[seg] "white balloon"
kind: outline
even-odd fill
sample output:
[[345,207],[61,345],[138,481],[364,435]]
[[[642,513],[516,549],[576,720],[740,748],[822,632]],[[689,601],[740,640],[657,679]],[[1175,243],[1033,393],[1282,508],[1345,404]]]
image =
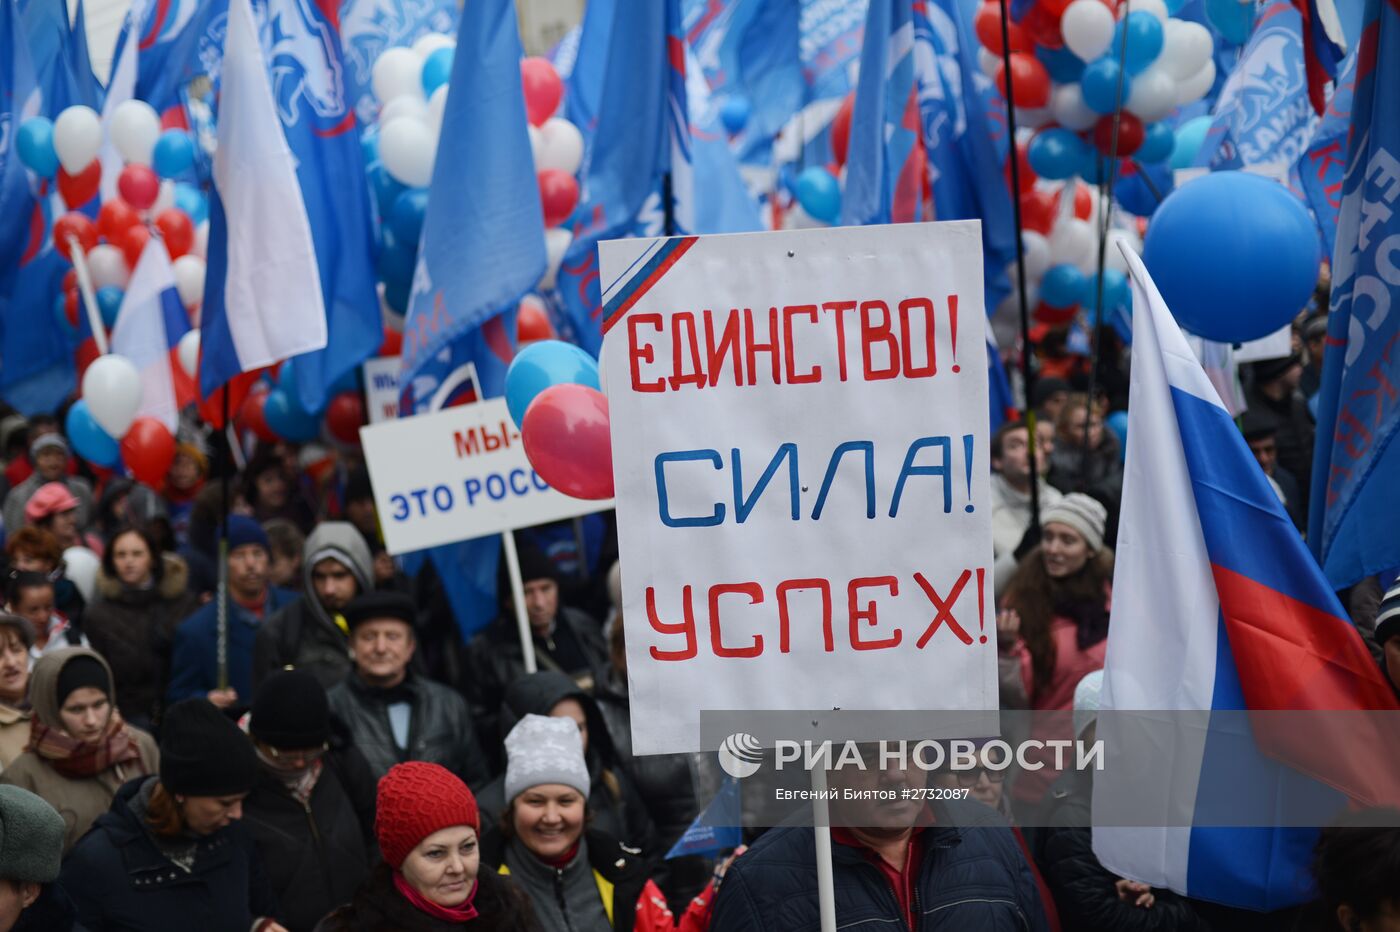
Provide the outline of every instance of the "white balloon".
[[113,286],[125,289],[130,279],[130,272],[124,254],[118,247],[104,242],[93,247],[87,254],[86,259],[94,288]]
[[532,154],[532,159],[537,171],[542,156],[543,136],[540,130],[534,126],[527,124],[527,135]]
[[181,368],[192,378],[197,377],[199,359],[200,341],[200,330],[192,329],[185,334],[180,340],[177,347],[177,356]]
[[142,387],[139,372],[131,361],[124,357],[109,353],[99,357],[88,366],[82,381],[82,398],[87,401],[89,411],[98,425],[112,437],[118,439],[125,435],[135,417],[141,403]]
[[1051,265],[1067,263],[1081,268],[1087,264],[1092,266],[1096,257],[1094,252],[1095,238],[1092,225],[1088,222],[1071,217],[1059,220],[1049,238]]
[[154,217],[165,210],[175,206],[175,182],[170,179],[164,179],[160,183],[156,200],[147,212],[148,216]]
[[1153,123],[1167,116],[1177,105],[1178,81],[1159,63],[1155,63],[1133,79],[1131,92],[1125,106],[1145,124]]
[[799,203],[795,202],[783,214],[783,229],[788,230],[816,229],[828,226],[829,225],[813,217],[804,210]]
[[[1131,12],[1146,12],[1150,13],[1164,23],[1169,17],[1169,12],[1163,0],[1131,0]],[[1125,15],[1128,10],[1123,10]]]
[[188,308],[201,304],[204,293],[206,265],[205,259],[187,253],[172,262],[172,270],[181,302]]
[[109,130],[109,135],[112,143],[127,163],[150,166],[154,147],[162,131],[160,117],[151,105],[139,99],[129,99],[117,105],[112,114]]
[[541,147],[536,160],[536,170],[559,169],[571,175],[576,174],[581,165],[584,148],[583,138],[578,129],[566,119],[555,117],[548,120],[540,127]]
[[1216,68],[1213,60],[1207,60],[1204,67],[1200,71],[1188,78],[1179,82],[1177,86],[1177,105],[1184,106],[1193,103],[1203,98],[1213,85],[1216,77]]
[[413,50],[405,48],[391,48],[384,51],[375,62],[372,71],[372,87],[376,97],[383,103],[405,94],[423,97],[423,89],[421,79],[423,61]]
[[1087,106],[1083,100],[1081,86],[1077,81],[1056,86],[1052,92],[1050,108],[1054,118],[1059,124],[1071,130],[1080,131],[1088,130],[1098,122],[1100,115]]
[[64,577],[72,581],[87,604],[94,600],[97,577],[102,560],[90,549],[82,546],[74,546],[63,550]]
[[426,123],[434,133],[440,133],[449,85],[443,84],[436,89],[428,100],[427,107]]
[[1065,8],[1061,21],[1061,32],[1066,46],[1077,56],[1086,62],[1095,60],[1107,50],[1113,38],[1115,27],[1114,15],[1101,0],[1075,0]]
[[78,174],[96,158],[102,144],[102,130],[100,118],[92,108],[81,105],[74,105],[67,108],[60,113],[53,126],[53,144],[62,167],[70,174]]
[[572,242],[573,236],[571,231],[557,227],[545,230],[545,241],[547,256],[547,266],[545,274],[541,279],[538,287],[542,290],[548,290],[555,287],[557,273],[566,252]]
[[1025,268],[1028,281],[1037,281],[1042,277],[1051,265],[1049,242],[1046,237],[1035,231],[1028,230],[1022,233],[1022,238]]
[[1170,18],[1165,22],[1163,47],[1157,62],[1178,81],[1187,79],[1201,71],[1208,62],[1213,62],[1213,41],[1209,30],[1199,23]]
[[977,57],[979,69],[989,78],[995,79],[997,73],[1002,63],[1001,58],[988,50],[984,47],[979,45],[977,51]]
[[205,220],[198,225],[195,232],[195,241],[190,254],[194,255],[207,260],[207,252],[209,232],[209,221]]
[[409,117],[401,117],[381,126],[379,141],[379,153],[382,164],[392,177],[410,187],[426,187],[431,182],[435,153],[434,136],[422,120]]
[[1038,129],[1054,122],[1054,116],[1050,107],[1043,108],[1017,108],[1017,119],[1018,127],[1028,127],[1034,129]]
[[439,33],[430,32],[419,37],[412,45],[412,50],[420,59],[424,60],[439,48],[455,48],[456,42],[449,36]]
[[429,117],[429,104],[420,96],[402,94],[385,103],[379,113],[378,119],[381,126],[385,125],[400,117],[407,117],[426,122]]

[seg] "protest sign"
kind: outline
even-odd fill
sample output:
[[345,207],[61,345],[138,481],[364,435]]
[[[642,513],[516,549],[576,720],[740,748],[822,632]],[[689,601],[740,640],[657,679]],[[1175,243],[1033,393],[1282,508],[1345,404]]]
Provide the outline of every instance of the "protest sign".
[[398,373],[401,367],[400,356],[370,358],[366,360],[362,367],[365,388],[367,415],[370,423],[374,424],[398,418],[399,409]]
[[388,552],[397,554],[583,515],[609,507],[609,503],[576,499],[552,489],[530,468],[519,433],[502,398],[363,427],[361,439]]
[[610,408],[635,748],[642,754],[697,751],[701,710],[984,709],[998,705],[992,595],[985,321],[980,230],[974,221],[600,243],[606,337],[602,357]]

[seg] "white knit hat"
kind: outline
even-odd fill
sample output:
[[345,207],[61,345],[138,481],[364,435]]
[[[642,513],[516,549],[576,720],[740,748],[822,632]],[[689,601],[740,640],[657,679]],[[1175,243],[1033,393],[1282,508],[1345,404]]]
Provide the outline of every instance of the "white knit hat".
[[547,784],[562,784],[578,790],[586,800],[589,794],[591,781],[584,758],[582,742],[576,721],[566,718],[527,714],[507,735],[505,743],[508,759],[505,777],[505,797],[511,800],[530,787]]
[[1107,516],[1106,510],[1100,502],[1083,493],[1071,493],[1041,512],[1041,524],[1058,523],[1071,527],[1084,537],[1091,551],[1097,552],[1104,547],[1103,538]]
[[1072,716],[1073,726],[1076,738],[1081,737],[1085,729],[1095,722],[1101,706],[1101,694],[1104,674],[1102,668],[1086,674],[1076,685],[1073,697]]

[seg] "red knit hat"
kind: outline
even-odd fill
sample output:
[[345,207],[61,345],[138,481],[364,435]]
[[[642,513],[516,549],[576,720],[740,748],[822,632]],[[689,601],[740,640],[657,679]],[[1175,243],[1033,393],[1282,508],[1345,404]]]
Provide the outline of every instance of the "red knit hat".
[[423,762],[409,762],[393,766],[378,784],[375,829],[383,859],[397,871],[406,857],[426,836],[448,827],[468,825],[479,830],[479,814],[476,800],[470,789],[457,777],[440,765]]

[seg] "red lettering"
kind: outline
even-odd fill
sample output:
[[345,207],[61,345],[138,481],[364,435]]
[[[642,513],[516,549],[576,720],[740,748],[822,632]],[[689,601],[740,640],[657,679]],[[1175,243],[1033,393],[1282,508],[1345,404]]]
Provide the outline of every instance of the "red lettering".
[[709,377],[709,385],[713,387],[718,384],[719,376],[726,365],[726,356],[732,365],[735,386],[742,385],[742,362],[739,354],[740,336],[740,321],[738,309],[731,309],[726,318],[720,341],[716,345],[712,312],[706,311],[704,315],[705,327],[707,370]]
[[778,348],[778,314],[775,306],[768,311],[769,342],[765,343],[756,342],[752,310],[746,307],[743,312],[744,328],[744,341],[746,345],[746,365],[748,378],[747,385],[756,385],[757,362],[756,358],[759,353],[767,353],[771,359],[772,384],[776,385],[781,384],[780,362]]
[[754,635],[750,646],[742,648],[728,648],[722,642],[719,607],[719,596],[729,593],[748,595],[751,604],[760,604],[764,599],[762,587],[756,582],[735,584],[719,584],[710,587],[709,594],[710,629],[712,651],[719,657],[749,658],[759,656],[763,649],[763,639],[761,635]]
[[[700,358],[697,327],[693,313],[687,311],[672,314],[672,334],[673,368],[669,383],[673,391],[679,390],[684,384],[694,384],[698,390],[707,386]],[[683,373],[683,351],[687,347],[689,351],[691,364],[694,371],[688,375]],[[688,331],[683,337],[682,330]]]
[[[902,348],[902,358],[905,377],[909,379],[929,377],[936,374],[934,305],[928,298],[910,298],[900,302],[898,307],[900,324]],[[911,331],[911,311],[916,309],[922,311],[924,318],[924,341],[927,352],[927,366],[916,367],[913,360],[914,335]]]
[[825,652],[834,652],[834,638],[832,624],[832,600],[830,584],[825,578],[805,578],[784,581],[777,586],[776,599],[778,603],[780,630],[780,653],[789,653],[790,620],[787,595],[791,590],[819,589],[822,599],[822,626]]
[[652,343],[639,344],[638,330],[643,323],[650,324],[658,333],[662,331],[663,323],[659,313],[628,314],[629,363],[632,386],[634,391],[656,393],[665,391],[665,381],[659,378],[650,382],[642,382],[640,375],[640,363],[644,362],[650,364],[655,362],[655,351]]
[[843,382],[847,381],[847,371],[844,314],[857,308],[857,303],[853,301],[838,301],[836,302],[825,302],[822,306],[823,310],[834,312],[838,347],[838,370],[839,380]]
[[686,639],[686,649],[675,651],[663,651],[653,645],[650,649],[652,658],[661,661],[681,661],[695,658],[698,653],[698,646],[692,602],[692,587],[687,585],[682,589],[682,597],[684,620],[680,622],[664,622],[658,617],[655,602],[655,588],[647,587],[645,597],[648,620],[654,630],[662,634],[683,634]]
[[956,602],[972,576],[972,570],[963,570],[946,600],[941,598],[921,573],[915,573],[914,578],[935,608],[935,615],[929,626],[915,645],[920,649],[924,647],[939,627],[946,624],[954,635],[966,645],[971,645],[972,636],[960,626],[952,614],[951,609]]
[[499,436],[493,435],[487,427],[483,426],[481,431],[485,451],[490,452],[502,448],[508,448],[510,444],[510,431],[508,426],[505,422],[501,422]]
[[479,439],[475,427],[468,429],[464,434],[460,431],[454,432],[454,439],[456,454],[459,458],[469,456],[480,452]]
[[795,372],[795,352],[793,330],[793,317],[799,314],[809,316],[814,324],[820,319],[816,305],[801,305],[783,307],[784,349],[784,361],[786,380],[788,384],[801,384],[819,382],[821,377],[821,366],[813,366],[809,372],[800,375]]
[[878,624],[876,604],[873,599],[867,603],[864,609],[859,608],[859,593],[862,588],[888,588],[892,595],[898,596],[898,579],[892,575],[881,577],[864,577],[851,580],[848,586],[849,632],[852,648],[856,650],[871,650],[897,647],[902,639],[902,630],[896,629],[891,637],[878,640],[863,640],[860,636],[860,624],[863,620],[872,628]]
[[1372,436],[1365,426],[1352,412],[1349,408],[1344,406],[1339,410],[1339,418],[1334,438],[1336,443],[1341,445],[1348,456],[1354,459],[1360,458],[1370,446]]
[[[882,301],[863,301],[860,306],[861,318],[862,354],[864,377],[866,381],[884,380],[895,378],[900,374],[900,355],[899,348],[892,332],[892,322],[888,305]],[[877,343],[885,343],[889,357],[888,368],[876,369],[873,360],[873,346]],[[879,312],[881,322],[877,324],[872,322],[872,314]]]

